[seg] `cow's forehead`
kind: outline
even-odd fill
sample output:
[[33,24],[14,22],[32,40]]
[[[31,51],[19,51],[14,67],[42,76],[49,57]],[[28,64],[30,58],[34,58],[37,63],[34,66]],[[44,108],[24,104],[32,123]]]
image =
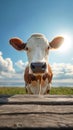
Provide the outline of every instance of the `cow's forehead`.
[[44,35],[40,34],[34,34],[28,39],[27,43],[27,47],[28,46],[32,48],[37,46],[38,48],[38,46],[44,48],[47,46],[48,46],[48,41],[46,37]]

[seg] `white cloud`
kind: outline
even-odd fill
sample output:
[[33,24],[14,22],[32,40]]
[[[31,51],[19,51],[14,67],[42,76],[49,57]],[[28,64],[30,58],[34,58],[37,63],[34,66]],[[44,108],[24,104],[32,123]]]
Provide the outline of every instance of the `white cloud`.
[[29,62],[25,62],[25,63],[21,60],[18,61],[14,64],[19,68],[23,70],[24,70],[28,63]]
[[0,55],[1,57],[2,53],[0,50]]
[[52,69],[54,74],[54,78],[63,78],[61,79],[66,78],[73,78],[73,65],[69,63],[65,64],[67,63],[53,63],[52,65]]
[[52,84],[52,86],[57,86],[55,87],[59,86],[63,86],[66,87],[64,86],[73,87],[73,79],[71,78],[72,79],[68,78],[70,79],[53,79]]
[[3,72],[9,72],[7,73],[12,72],[12,73],[16,71],[15,70],[13,67],[13,63],[11,59],[9,58],[4,59],[1,52],[0,53],[0,73]]
[[0,86],[6,86],[11,85],[9,86],[14,86],[18,85],[19,86],[20,85],[21,87],[21,84],[24,84],[24,71],[23,71],[25,68],[27,64],[27,62],[25,63],[24,64],[22,60],[17,61],[15,64],[19,69],[20,70],[22,70],[17,72],[14,67],[13,64],[12,60],[9,58],[5,58],[4,60],[2,52],[0,52]]
[[60,86],[73,86],[73,65],[69,63],[65,64],[67,63],[54,63],[51,65],[53,72],[53,86],[57,86],[55,85]]

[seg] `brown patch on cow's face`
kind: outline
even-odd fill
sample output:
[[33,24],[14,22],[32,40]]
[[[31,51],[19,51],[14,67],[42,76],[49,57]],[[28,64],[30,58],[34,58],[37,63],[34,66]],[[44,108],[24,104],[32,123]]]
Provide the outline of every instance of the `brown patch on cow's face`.
[[52,77],[53,76],[52,71],[49,65],[48,66],[48,73],[46,73],[42,76],[40,75],[36,75],[36,76],[32,74],[29,74],[29,67],[26,67],[24,77],[25,81],[27,84],[31,84],[33,81],[37,81],[35,82],[40,81],[38,82],[43,84],[44,83],[46,79],[48,79],[48,83],[51,83]]

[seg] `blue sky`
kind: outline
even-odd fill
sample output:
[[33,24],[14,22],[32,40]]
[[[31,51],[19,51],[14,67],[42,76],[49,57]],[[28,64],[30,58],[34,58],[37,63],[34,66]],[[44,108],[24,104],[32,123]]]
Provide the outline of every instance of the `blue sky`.
[[[26,65],[27,59],[26,53],[22,52],[18,52],[11,47],[8,42],[11,37],[19,37],[25,42],[27,42],[27,40],[33,32],[34,33],[42,33],[47,37],[50,42],[55,36],[64,34],[70,37],[71,37],[70,43],[66,43],[66,44],[70,44],[70,47],[68,51],[64,53],[65,52],[58,52],[56,51],[50,52],[49,57],[49,63],[51,64],[53,71],[55,75],[53,81],[55,84],[55,80],[57,83],[58,81],[57,86],[63,84],[63,82],[68,85],[71,83],[72,86],[73,84],[73,42],[72,44],[73,38],[73,0],[0,0],[0,85],[9,85],[13,85],[14,82],[17,82],[14,84],[18,84],[18,78],[20,81],[20,85],[22,84],[23,80],[23,71]],[[10,83],[8,82],[4,83],[5,80],[10,81]],[[9,68],[10,66],[10,70]],[[13,78],[13,82],[12,80]]]

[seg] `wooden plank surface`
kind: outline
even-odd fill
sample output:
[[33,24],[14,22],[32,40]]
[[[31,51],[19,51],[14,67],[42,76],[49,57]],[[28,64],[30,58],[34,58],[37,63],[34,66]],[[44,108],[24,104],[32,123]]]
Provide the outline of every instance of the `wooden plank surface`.
[[73,130],[73,95],[66,96],[64,95],[45,95],[46,96],[42,95],[0,95],[0,127],[1,129],[6,128],[16,129],[19,128],[31,128],[29,129],[36,128],[42,128],[46,129],[57,128],[72,128]]

